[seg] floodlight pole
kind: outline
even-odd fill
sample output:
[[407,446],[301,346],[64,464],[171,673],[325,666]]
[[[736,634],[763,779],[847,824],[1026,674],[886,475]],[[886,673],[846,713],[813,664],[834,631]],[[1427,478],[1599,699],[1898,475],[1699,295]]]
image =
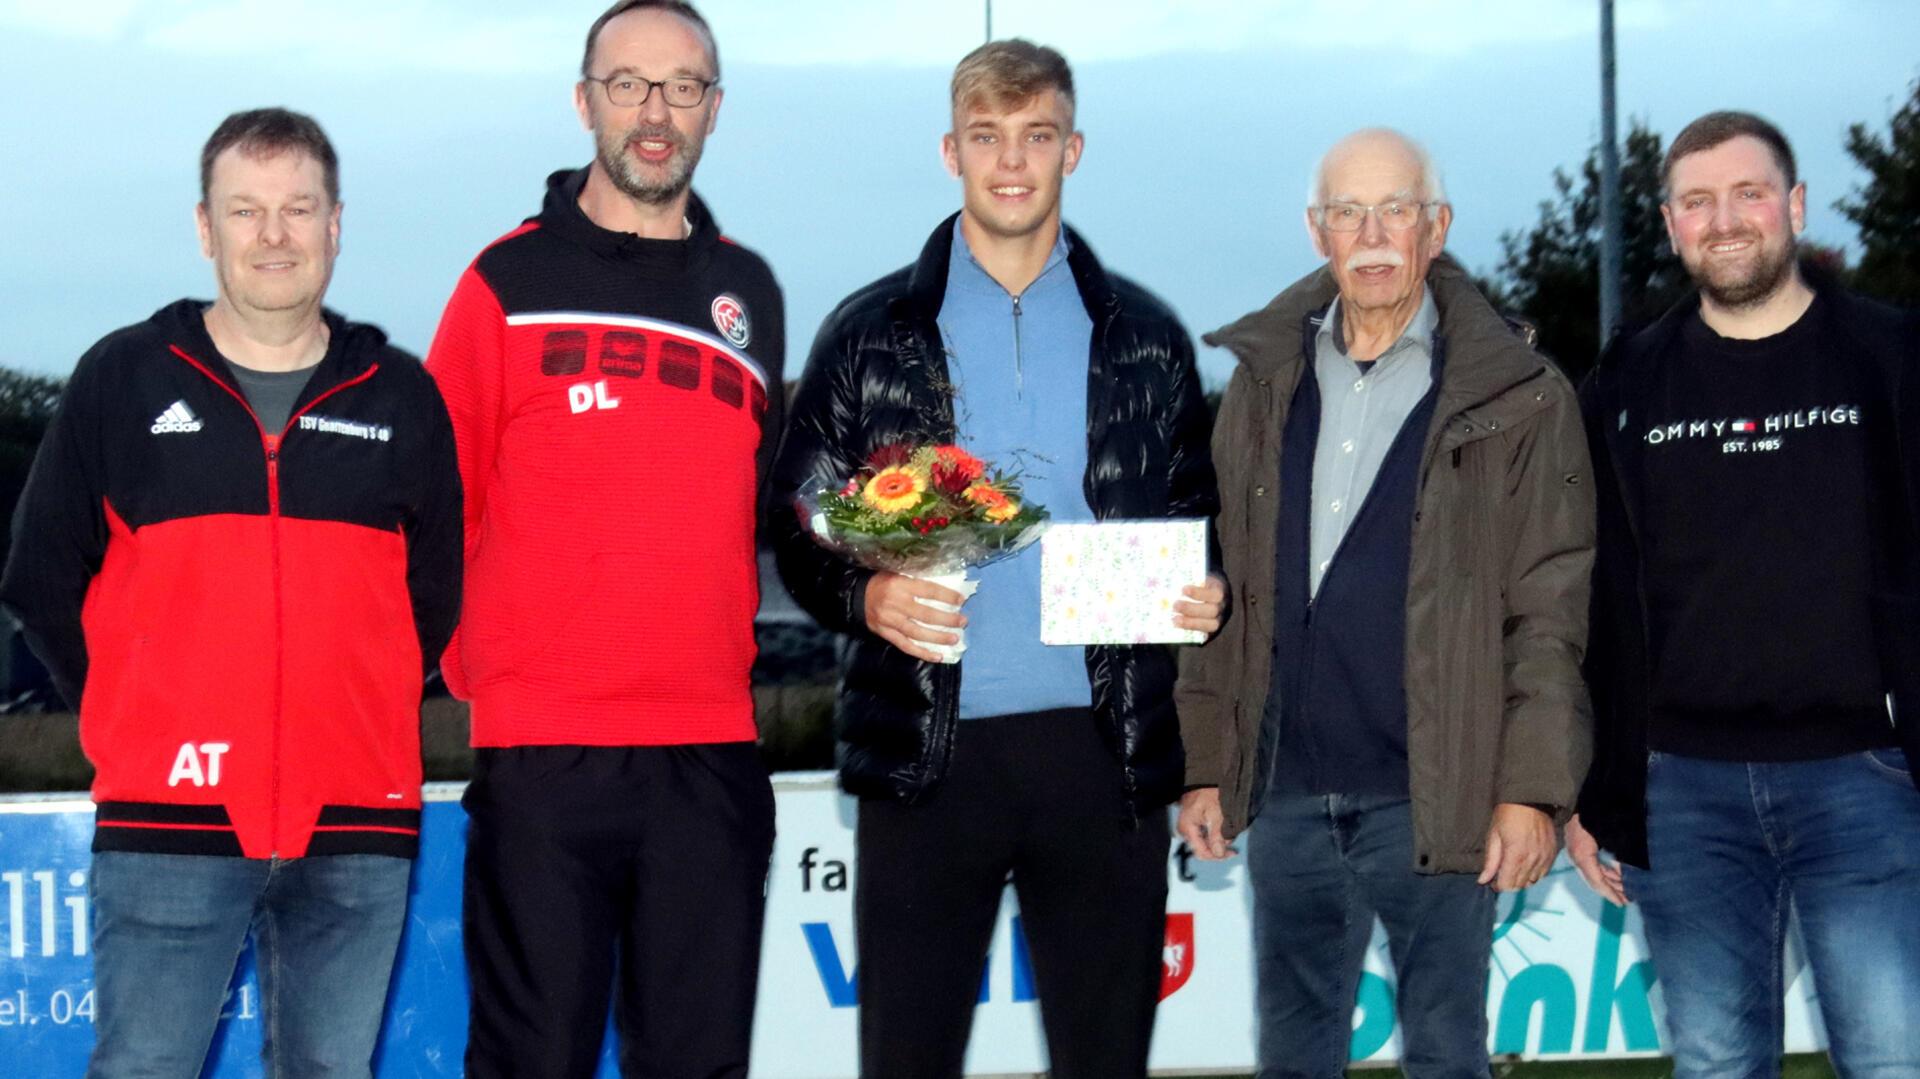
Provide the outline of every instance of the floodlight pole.
[[985,14],[985,40],[990,43],[993,39],[992,18],[992,0],[984,0]]
[[1603,347],[1618,327],[1621,319],[1622,253],[1622,214],[1620,172],[1615,113],[1615,65],[1613,0],[1600,0],[1601,72],[1600,194],[1599,341]]

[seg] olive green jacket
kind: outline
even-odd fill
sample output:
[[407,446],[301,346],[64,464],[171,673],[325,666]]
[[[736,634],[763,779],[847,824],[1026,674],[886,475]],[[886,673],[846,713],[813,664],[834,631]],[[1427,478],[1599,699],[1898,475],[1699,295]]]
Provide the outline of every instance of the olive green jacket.
[[[1551,807],[1560,822],[1570,813],[1591,756],[1591,706],[1581,676],[1596,531],[1591,466],[1575,394],[1567,379],[1488,305],[1459,265],[1443,254],[1427,275],[1441,317],[1435,345],[1443,363],[1432,425],[1424,442],[1412,536],[1406,616],[1407,745],[1414,828],[1414,868],[1423,872],[1479,872],[1494,805],[1511,802]],[[1267,306],[1205,337],[1206,343],[1229,348],[1239,361],[1221,403],[1212,439],[1221,505],[1217,531],[1235,610],[1222,630],[1203,647],[1184,649],[1176,700],[1187,752],[1187,786],[1219,787],[1229,839],[1256,815],[1272,763],[1260,734],[1271,674],[1281,437],[1297,382],[1310,371],[1311,319],[1324,313],[1337,289],[1324,267],[1287,289]]]

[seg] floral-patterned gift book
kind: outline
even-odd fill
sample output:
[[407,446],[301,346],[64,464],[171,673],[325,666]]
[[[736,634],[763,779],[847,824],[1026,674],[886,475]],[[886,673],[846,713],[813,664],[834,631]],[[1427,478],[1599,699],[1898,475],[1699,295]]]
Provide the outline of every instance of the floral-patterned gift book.
[[1054,523],[1042,534],[1041,639],[1047,645],[1202,643],[1204,634],[1175,627],[1173,603],[1183,598],[1183,586],[1203,583],[1206,577],[1207,525],[1204,519]]

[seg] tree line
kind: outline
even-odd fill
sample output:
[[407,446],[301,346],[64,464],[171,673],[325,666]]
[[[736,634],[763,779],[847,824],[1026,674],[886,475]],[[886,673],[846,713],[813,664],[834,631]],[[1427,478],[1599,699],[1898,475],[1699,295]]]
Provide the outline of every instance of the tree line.
[[[1495,272],[1477,279],[1495,305],[1535,325],[1541,347],[1577,381],[1599,354],[1600,163],[1597,145],[1574,174],[1556,168],[1553,178],[1555,196],[1542,202],[1534,226],[1502,235],[1503,257]],[[1843,246],[1803,235],[1799,257],[1849,288],[1899,305],[1920,305],[1920,157],[1920,79],[1882,132],[1858,122],[1847,130],[1842,146],[1867,177],[1832,206],[1856,227],[1861,254],[1858,262],[1849,266]],[[1634,120],[1621,147],[1622,231],[1622,326],[1629,329],[1658,317],[1692,290],[1683,266],[1670,247],[1660,212],[1663,138],[1640,120]]]

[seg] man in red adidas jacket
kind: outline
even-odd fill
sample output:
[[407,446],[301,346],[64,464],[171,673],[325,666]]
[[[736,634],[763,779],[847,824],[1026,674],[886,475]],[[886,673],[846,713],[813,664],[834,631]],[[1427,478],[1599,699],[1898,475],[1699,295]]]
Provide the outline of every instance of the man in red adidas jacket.
[[422,680],[450,635],[459,600],[460,502],[452,430],[430,377],[378,330],[322,309],[341,228],[336,156],[320,126],[301,114],[265,108],[228,117],[202,151],[198,234],[217,275],[215,302],[183,300],[105,338],[78,362],[19,504],[0,597],[80,716],[82,745],[95,768],[96,829],[91,877],[97,1025],[90,1077],[199,1075],[240,950],[254,936],[265,1009],[270,1074],[368,1076],[404,912],[420,817],[419,703]]
[[689,182],[721,102],[717,55],[707,23],[686,3],[641,0],[616,4],[590,30],[574,102],[598,149],[588,168],[553,175],[540,213],[483,251],[459,281],[427,360],[453,414],[466,493],[468,604],[443,666],[454,693],[471,701],[475,769],[464,802],[470,817],[463,917],[471,995],[468,1077],[592,1075],[612,998],[627,1075],[745,1076],[773,822],[772,790],[758,756],[749,676],[757,595],[755,520],[757,479],[775,441],[784,345],[782,297],[765,262],[725,238]]

